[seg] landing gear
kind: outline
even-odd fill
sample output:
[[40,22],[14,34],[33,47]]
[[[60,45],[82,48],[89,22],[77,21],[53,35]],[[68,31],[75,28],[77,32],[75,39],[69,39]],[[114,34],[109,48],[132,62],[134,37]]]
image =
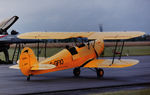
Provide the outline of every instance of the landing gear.
[[5,60],[8,65],[9,62],[9,56],[8,49],[4,49],[3,51],[5,56]]
[[97,77],[100,78],[102,78],[104,74],[104,73],[103,69],[97,68],[96,69]]
[[80,68],[75,68],[73,71],[73,73],[75,77],[79,77],[80,73]]
[[[100,68],[95,68],[95,69],[93,69],[91,68],[92,71],[96,72],[97,75],[97,78],[102,78],[104,74],[104,72],[103,69]],[[79,77],[80,76],[80,68],[74,68],[73,73],[75,77]],[[90,69],[90,68],[89,69]]]
[[32,75],[27,76],[27,81],[30,81],[30,77]]

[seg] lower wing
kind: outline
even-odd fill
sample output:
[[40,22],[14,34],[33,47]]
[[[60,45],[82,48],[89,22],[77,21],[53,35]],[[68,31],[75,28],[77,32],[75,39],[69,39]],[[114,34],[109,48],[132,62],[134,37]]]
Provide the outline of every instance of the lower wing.
[[130,59],[119,59],[121,60],[117,59],[114,59],[113,65],[112,63],[112,59],[95,59],[91,61],[83,66],[83,67],[94,68],[122,68],[132,66],[137,64],[140,62],[138,60]]

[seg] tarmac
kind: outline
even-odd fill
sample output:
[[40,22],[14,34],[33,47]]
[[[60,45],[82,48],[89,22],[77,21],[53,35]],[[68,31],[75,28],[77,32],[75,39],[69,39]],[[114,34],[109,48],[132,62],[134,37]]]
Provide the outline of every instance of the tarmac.
[[143,84],[150,83],[150,56],[129,56],[123,58],[136,59],[140,60],[140,63],[134,66],[125,68],[119,68],[121,69],[115,68],[106,68],[104,69],[105,75],[104,73],[104,78],[100,79],[97,79],[96,74],[96,73],[88,69],[82,68],[81,70],[81,74],[79,78],[75,78],[73,75],[73,69],[66,70],[55,72],[45,74],[34,76],[32,76],[30,81],[26,81],[26,77],[18,70],[11,69],[7,68],[11,65],[0,65],[0,94],[6,95],[7,94],[30,94],[47,92],[51,92],[64,91],[81,89],[98,88],[108,87],[119,86],[128,85],[139,84]]

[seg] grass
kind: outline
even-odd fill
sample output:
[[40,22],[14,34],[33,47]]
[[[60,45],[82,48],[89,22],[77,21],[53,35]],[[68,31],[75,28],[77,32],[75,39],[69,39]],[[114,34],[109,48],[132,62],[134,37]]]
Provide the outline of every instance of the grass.
[[[122,55],[125,56],[131,56],[144,55],[150,55],[150,46],[134,46],[130,47],[124,47]],[[113,56],[113,53],[114,47],[106,47],[104,51],[104,56]],[[118,48],[118,50],[121,50],[121,48]]]
[[[63,49],[64,48],[47,48],[47,52],[46,53],[47,57],[49,57],[55,54]],[[45,52],[44,48],[40,48],[40,56],[43,57],[45,53]],[[35,54],[36,56],[37,54],[37,49],[36,48],[32,48]]]
[[111,92],[101,93],[91,94],[87,94],[90,95],[150,95],[150,88],[148,89],[132,90],[122,91]]
[[[47,57],[49,57],[55,54],[64,48],[47,48],[47,52],[46,53]],[[9,59],[11,60],[14,52],[14,48],[11,48],[8,50],[9,54]],[[44,52],[44,48],[40,48],[40,55],[38,56],[43,57],[45,53]],[[5,60],[5,56],[4,56],[3,52],[0,52],[0,58],[1,60]],[[36,56],[37,54],[37,49],[36,48],[32,48],[35,54]]]
[[[134,46],[130,47],[124,47],[123,54],[123,56],[134,56],[137,55],[135,56],[140,55],[150,55],[150,46]],[[47,48],[47,53],[46,51],[47,57],[49,57],[55,54],[64,48]],[[113,54],[114,47],[105,47],[104,54],[105,58],[107,56],[112,56]],[[10,60],[11,60],[13,55],[14,49],[15,48],[10,48],[9,50]],[[40,48],[41,54],[40,52],[40,56],[44,56],[44,48]],[[0,59],[3,60],[5,59],[3,58],[5,58],[3,53],[1,51],[0,53]],[[37,52],[36,48],[31,48],[34,50],[35,54],[37,54]],[[119,48],[118,49],[119,51]]]

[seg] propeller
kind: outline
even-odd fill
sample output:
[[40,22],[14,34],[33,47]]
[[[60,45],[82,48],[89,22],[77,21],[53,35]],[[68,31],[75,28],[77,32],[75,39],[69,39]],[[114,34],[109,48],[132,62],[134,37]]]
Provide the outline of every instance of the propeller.
[[[99,24],[99,31],[102,32],[103,32],[103,24]],[[101,54],[101,57],[104,57],[104,54],[105,48]]]
[[99,24],[99,31],[102,32],[103,32],[103,24]]

